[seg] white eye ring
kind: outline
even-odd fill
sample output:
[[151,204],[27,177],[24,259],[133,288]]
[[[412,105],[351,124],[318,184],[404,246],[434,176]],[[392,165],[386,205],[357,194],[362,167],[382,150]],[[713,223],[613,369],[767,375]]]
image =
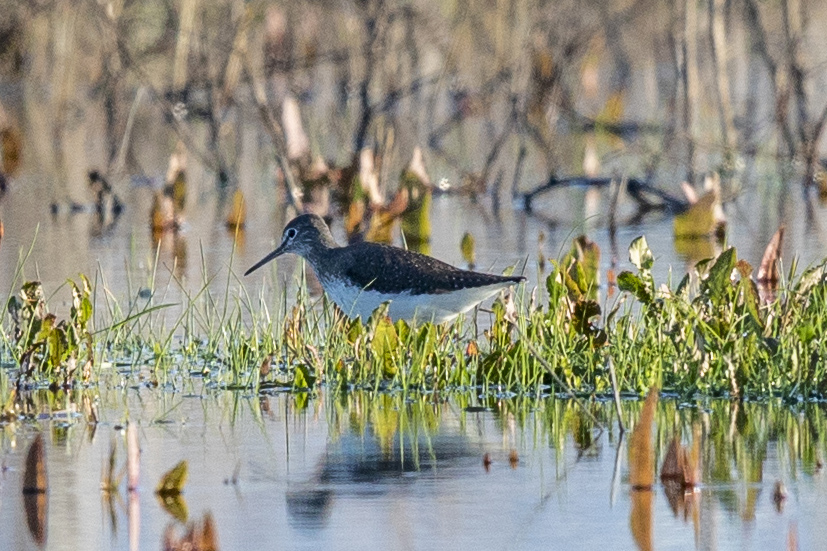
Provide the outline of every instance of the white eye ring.
[[297,234],[297,230],[294,228],[289,228],[285,233],[287,239],[294,239]]

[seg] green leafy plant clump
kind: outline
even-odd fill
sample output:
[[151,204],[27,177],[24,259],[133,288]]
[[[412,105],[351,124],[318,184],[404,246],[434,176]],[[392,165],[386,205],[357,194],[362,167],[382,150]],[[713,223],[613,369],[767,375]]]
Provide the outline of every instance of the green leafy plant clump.
[[639,273],[624,272],[618,275],[618,287],[635,297],[641,308],[635,313],[626,312],[613,323],[609,349],[618,366],[624,366],[629,382],[660,384],[683,392],[696,388],[700,393],[763,396],[780,393],[787,396],[823,396],[827,388],[827,381],[824,363],[827,347],[824,338],[827,327],[827,297],[825,283],[825,262],[796,277],[791,271],[786,284],[776,288],[766,282],[756,282],[752,276],[753,268],[746,261],[738,259],[735,248],[727,248],[717,258],[701,261],[673,290],[663,286],[657,289],[651,274],[652,257],[644,238],[637,238],[630,248],[630,256]]
[[825,262],[796,276],[794,267],[782,282],[771,284],[753,279],[753,268],[730,247],[715,258],[699,262],[675,287],[656,283],[652,273],[655,257],[642,236],[631,244],[629,253],[635,272],[622,272],[605,290],[599,285],[599,249],[585,238],[576,238],[570,251],[546,274],[543,288],[500,296],[493,304],[485,330],[479,331],[476,323],[432,324],[389,320],[381,307],[366,321],[348,319],[323,297],[311,300],[302,284],[294,301],[283,294],[280,316],[270,316],[271,297],[251,298],[240,285],[234,297],[229,285],[235,276],[230,269],[223,297],[213,297],[208,280],[197,294],[183,293],[180,316],[170,325],[166,304],[154,304],[152,297],[123,309],[111,303],[111,293],[105,292],[109,316],[94,315],[91,284],[82,276],[80,285],[70,282],[73,304],[66,320],[49,313],[40,283],[29,282],[9,301],[2,331],[3,352],[19,367],[17,381],[71,386],[80,383],[94,384],[103,365],[123,365],[152,382],[175,383],[182,378],[197,377],[218,388],[313,393],[322,385],[335,390],[363,389],[437,392],[475,388],[482,392],[536,395],[549,392],[606,395],[613,389],[610,365],[614,368],[618,390],[640,394],[653,385],[683,395],[756,397],[781,396],[796,400],[827,396],[826,362],[827,294]]
[[39,281],[31,281],[24,284],[18,296],[11,296],[6,307],[12,323],[12,343],[9,351],[20,368],[20,381],[44,375],[54,384],[71,385],[76,378],[78,367],[82,380],[89,381],[94,360],[91,320],[93,307],[90,299],[91,287],[87,278],[82,275],[80,285],[69,280],[72,293],[72,303],[69,318],[60,320],[53,313],[49,313],[42,286]]

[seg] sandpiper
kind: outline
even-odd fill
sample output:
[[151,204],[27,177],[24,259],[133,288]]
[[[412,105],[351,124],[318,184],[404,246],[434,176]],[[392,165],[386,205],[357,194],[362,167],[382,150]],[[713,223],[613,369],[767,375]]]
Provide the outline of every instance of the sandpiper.
[[364,242],[346,246],[338,246],[323,218],[312,214],[305,214],[295,218],[285,227],[280,246],[245,272],[245,276],[284,253],[293,253],[301,256],[311,264],[325,292],[341,310],[351,318],[360,316],[364,322],[375,309],[384,303],[389,302],[388,315],[395,319],[443,322],[451,320],[507,287],[525,280],[523,276],[502,276],[463,270],[425,255],[378,243]]

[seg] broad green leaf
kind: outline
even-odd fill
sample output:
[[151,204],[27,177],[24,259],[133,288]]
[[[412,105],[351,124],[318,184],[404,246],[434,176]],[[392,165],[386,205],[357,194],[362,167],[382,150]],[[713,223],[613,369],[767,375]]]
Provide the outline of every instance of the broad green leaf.
[[719,255],[710,269],[707,277],[702,284],[702,289],[712,297],[718,299],[723,298],[725,292],[731,288],[730,278],[733,270],[736,264],[736,251],[734,247],[730,247]]
[[294,373],[293,388],[308,388],[308,383],[304,375],[304,371],[297,366]]
[[376,326],[371,344],[372,349],[379,359],[382,365],[383,373],[387,376],[393,376],[396,372],[396,366],[395,357],[399,347],[399,339],[395,327],[386,317],[379,320]]
[[629,256],[630,262],[642,271],[651,269],[654,262],[654,258],[646,240],[645,236],[640,236],[632,241],[629,248]]
[[571,249],[563,259],[562,265],[566,268],[568,275],[577,284],[578,295],[589,295],[589,299],[595,297],[599,281],[599,270],[600,248],[585,235],[581,235],[573,240]]
[[819,265],[804,272],[799,279],[795,287],[795,291],[801,294],[806,294],[815,286],[823,283],[825,276],[825,269],[827,266],[827,260]]
[[546,279],[546,287],[549,297],[549,305],[556,305],[566,293],[561,272],[558,264],[555,260],[551,260],[551,270]]
[[763,329],[764,324],[759,312],[760,299],[757,287],[754,281],[748,278],[741,278],[739,285],[744,306],[748,314],[759,328]]
[[[406,321],[402,319],[398,319],[394,324],[398,337],[400,342],[406,342],[409,337],[411,333],[411,329],[409,325]],[[423,325],[428,325],[427,323]]]
[[797,328],[797,333],[801,341],[806,345],[810,343],[816,336],[816,332],[813,324],[808,322],[808,323],[803,324]]
[[371,314],[365,323],[365,327],[368,338],[372,339],[378,325],[382,322],[388,320],[388,312],[390,304],[390,301],[386,301],[379,305]]
[[617,277],[617,282],[618,288],[622,291],[626,291],[632,293],[641,303],[648,304],[652,302],[652,292],[640,277],[628,271],[623,271]]
[[577,300],[582,299],[583,294],[578,283],[575,278],[572,277],[568,270],[562,273],[562,274],[568,294],[572,299]]
[[69,351],[68,343],[65,330],[61,326],[57,326],[48,334],[47,342],[49,353],[49,359],[51,367],[56,368],[60,366]]
[[293,389],[309,389],[313,387],[316,378],[311,373],[307,366],[303,364],[300,364],[295,367],[293,385]]
[[347,339],[350,344],[355,344],[358,338],[364,334],[365,330],[360,318],[357,317],[351,321],[347,333]]
[[694,269],[699,279],[704,279],[708,274],[709,270],[715,259],[716,258],[711,257],[709,258],[705,258],[698,261],[694,264]]
[[186,481],[188,473],[188,464],[186,460],[182,460],[169,471],[163,475],[156,489],[156,494],[163,496],[170,496],[180,494]]
[[56,316],[53,314],[47,314],[43,319],[35,338],[36,342],[47,342],[57,324],[56,321]]
[[294,394],[294,410],[306,410],[309,403],[309,392],[299,392]]
[[92,305],[89,298],[91,291],[88,280],[85,276],[81,276],[81,288],[73,281],[69,280],[68,282],[71,286],[73,298],[73,305],[70,312],[71,317],[78,330],[82,331],[86,331],[86,326],[92,315]]

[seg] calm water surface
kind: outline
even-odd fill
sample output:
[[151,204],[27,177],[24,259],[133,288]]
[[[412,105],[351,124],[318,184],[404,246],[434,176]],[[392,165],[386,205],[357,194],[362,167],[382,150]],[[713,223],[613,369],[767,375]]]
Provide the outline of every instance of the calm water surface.
[[[459,393],[448,399],[363,394],[261,395],[218,390],[198,377],[185,376],[172,388],[150,389],[129,375],[112,375],[94,389],[28,397],[28,419],[0,425],[0,550],[159,549],[167,526],[185,530],[152,494],[161,475],[182,459],[190,465],[184,496],[190,521],[212,513],[221,549],[537,549],[787,549],[789,534],[797,534],[800,549],[827,548],[824,519],[824,407],[668,401],[659,406],[654,440],[658,466],[676,430],[687,444],[696,423],[702,436],[702,486],[690,496],[630,491],[627,443],[612,421],[608,403],[595,408],[610,428],[598,436],[573,404],[553,399],[485,399]],[[629,269],[626,250],[633,238],[645,234],[654,253],[656,282],[678,281],[697,260],[713,256],[726,245],[709,240],[675,241],[670,216],[654,213],[636,218],[636,204],[621,195],[614,240],[608,231],[609,191],[562,188],[537,199],[532,215],[513,206],[509,190],[529,191],[553,175],[581,175],[592,153],[597,174],[641,177],[654,164],[653,183],[676,196],[687,173],[687,147],[699,146],[693,168],[697,176],[725,165],[714,86],[701,85],[697,124],[677,127],[678,139],[664,144],[664,129],[676,115],[677,81],[664,44],[676,26],[672,5],[643,5],[621,16],[611,2],[599,8],[614,22],[597,26],[589,5],[506,2],[446,5],[414,1],[428,23],[415,32],[387,32],[393,40],[378,50],[363,46],[366,12],[340,3],[289,3],[252,18],[249,50],[261,59],[266,32],[290,29],[295,50],[279,54],[294,61],[341,51],[346,63],[324,55],[309,66],[276,69],[271,108],[279,109],[287,86],[297,95],[312,150],[341,168],[348,164],[362,111],[358,95],[365,51],[383,52],[370,92],[373,106],[420,79],[426,84],[373,118],[368,145],[384,150],[381,183],[388,200],[415,147],[423,147],[430,181],[457,183],[486,166],[496,144],[501,151],[488,176],[490,190],[498,173],[504,186],[473,201],[469,196],[435,196],[430,213],[432,240],[424,252],[464,267],[459,242],[467,231],[476,239],[476,269],[498,272],[515,265],[532,286],[542,286],[541,259],[559,257],[581,233],[599,244],[602,291],[610,269]],[[100,6],[92,2],[70,18],[70,2],[35,10],[14,1],[10,7],[25,64],[11,76],[0,76],[0,105],[20,132],[22,159],[0,204],[5,234],[0,245],[0,297],[17,291],[24,280],[42,279],[51,311],[65,316],[72,295],[63,282],[84,273],[96,282],[96,312],[104,311],[104,287],[125,311],[144,300],[181,305],[158,312],[175,321],[188,294],[208,283],[216,297],[261,296],[268,306],[293,295],[302,265],[290,256],[245,279],[240,274],[274,247],[291,213],[276,181],[273,150],[243,77],[216,133],[196,113],[198,102],[180,105],[193,114],[179,122],[190,138],[183,228],[155,240],[150,232],[151,204],[181,135],[172,129],[170,108],[158,101],[169,88],[177,47],[170,37],[142,68],[117,62]],[[812,264],[827,256],[824,203],[802,201],[799,174],[778,164],[777,103],[764,62],[756,59],[752,28],[732,9],[727,36],[734,111],[745,151],[737,153],[728,201],[726,242],[756,267],[776,227],[786,225],[782,263]],[[50,485],[43,546],[32,537],[20,488],[25,452],[38,433],[44,435]],[[539,98],[540,146],[511,119],[514,108],[535,98],[535,61],[546,55],[562,68],[574,103],[561,110],[557,92]],[[100,491],[101,470],[115,441],[119,470],[124,464],[124,430],[127,419],[140,426],[141,488],[131,500],[122,487],[109,501]],[[824,55],[818,21],[824,21],[823,6],[810,2],[802,39],[810,107],[824,105]],[[119,4],[134,41],[126,46],[141,51],[176,18],[169,2]],[[207,58],[223,59],[232,47],[240,2],[197,18]],[[201,159],[225,159],[230,184],[247,198],[247,225],[238,234],[226,229],[227,199],[221,200],[215,174]],[[91,212],[90,169],[105,173],[127,209],[114,224],[99,225]],[[620,120],[657,129],[624,138],[570,128],[570,114],[600,118],[620,98]],[[88,425],[83,414],[84,394],[98,405],[100,424]],[[566,61],[567,35],[592,45]],[[641,404],[625,401],[624,422],[633,426]],[[764,2],[764,21],[780,21],[779,5]],[[772,494],[778,480],[789,496],[778,508]],[[461,114],[463,93],[484,109]],[[712,75],[705,46],[700,46],[701,75]],[[8,392],[11,376],[0,368],[0,390]],[[385,24],[408,24],[391,9]],[[490,79],[499,68],[510,68],[501,84]],[[398,60],[401,49],[412,52],[410,67]],[[69,203],[85,204],[87,212],[69,214]],[[333,232],[343,242],[343,223],[336,217]],[[459,112],[461,124],[438,131]],[[603,37],[614,26],[625,39]],[[788,54],[771,52],[785,68]],[[626,78],[617,97],[616,75]],[[773,51],[783,42],[769,34]],[[321,292],[310,276],[311,293]]]
[[[134,299],[141,289],[155,289],[157,299],[172,303],[183,299],[181,290],[196,291],[210,278],[212,289],[224,293],[230,268],[230,292],[243,288],[254,294],[264,286],[272,300],[281,295],[285,281],[290,288],[297,280],[300,264],[294,256],[284,257],[267,269],[243,279],[241,273],[278,245],[283,226],[291,217],[270,190],[261,190],[250,205],[247,228],[237,235],[224,227],[222,209],[214,194],[205,195],[179,234],[168,234],[158,243],[153,240],[149,227],[150,189],[136,188],[125,215],[104,235],[94,235],[93,214],[49,216],[46,205],[14,192],[0,202],[0,216],[6,228],[0,251],[0,292],[16,292],[24,278],[43,280],[48,297],[67,280],[82,273],[105,285],[117,300]],[[570,249],[572,238],[584,233],[601,247],[601,282],[606,283],[606,270],[632,269],[626,248],[636,236],[645,235],[656,257],[655,272],[657,283],[677,282],[696,261],[718,254],[724,244],[705,239],[677,243],[672,237],[672,218],[653,214],[640,223],[620,226],[613,241],[600,215],[606,208],[607,194],[593,190],[562,190],[547,196],[547,208],[562,211],[567,218],[553,221],[506,207],[495,213],[488,201],[475,202],[466,197],[449,196],[435,197],[431,211],[432,239],[424,252],[455,265],[466,267],[459,245],[465,231],[473,235],[476,242],[476,269],[498,273],[512,265],[528,277],[529,286],[543,285],[544,277],[537,269],[540,258],[558,258]],[[737,246],[739,256],[758,266],[765,246],[778,224],[786,224],[782,261],[787,268],[796,257],[802,267],[819,261],[827,255],[827,239],[819,222],[824,207],[816,206],[815,219],[802,217],[800,197],[796,194],[787,198],[784,207],[762,205],[761,198],[749,195],[727,207],[729,226],[726,243]],[[56,294],[50,305],[57,308],[72,297],[66,288]],[[15,279],[20,259],[35,244],[20,276]],[[337,219],[333,225],[334,234],[344,244],[343,224]],[[397,234],[396,245],[403,243]]]
[[[188,387],[183,393],[125,385],[100,391],[100,425],[88,425],[77,409],[83,393],[33,396],[37,421],[3,424],[0,434],[4,470],[0,480],[0,528],[4,550],[38,549],[28,529],[21,488],[25,452],[37,433],[44,433],[49,480],[45,549],[160,549],[163,532],[169,525],[183,533],[183,526],[164,509],[152,491],[164,472],[184,458],[190,465],[183,496],[190,520],[200,520],[206,511],[213,515],[221,549],[363,549],[366,544],[386,549],[574,549],[625,549],[646,548],[667,549],[785,549],[790,532],[797,534],[800,549],[821,549],[827,535],[819,505],[827,495],[827,480],[818,465],[824,456],[825,409],[817,405],[789,409],[778,404],[661,401],[653,431],[658,466],[672,435],[680,430],[686,444],[694,422],[701,430],[702,486],[694,495],[671,495],[658,483],[651,493],[630,490],[627,442],[614,426],[595,439],[584,415],[572,403],[551,398],[478,400],[473,392],[449,400],[357,393],[335,397],[323,391],[311,398],[287,395],[258,396]],[[117,468],[124,464],[124,409],[139,426],[141,485],[131,512],[124,485],[109,503],[100,490],[101,473],[113,441],[118,445]],[[624,416],[628,425],[638,418],[641,402],[625,401]],[[789,495],[779,508],[772,499],[776,481],[782,481]],[[633,534],[630,521],[632,510],[649,535]],[[606,402],[592,410],[602,419],[612,414]],[[487,471],[482,462],[486,453],[493,460]]]
[[[818,505],[826,497],[825,476],[815,465],[824,458],[824,413],[820,407],[789,409],[776,404],[691,403],[680,409],[671,401],[659,408],[656,450],[659,464],[672,434],[679,428],[686,442],[694,420],[703,432],[703,485],[689,498],[668,495],[660,485],[645,495],[629,491],[626,441],[614,427],[590,442],[586,422],[572,405],[557,400],[480,402],[474,393],[434,404],[433,399],[355,394],[345,397],[261,396],[220,391],[187,376],[177,391],[147,388],[126,377],[88,392],[99,404],[101,424],[91,427],[77,412],[82,396],[36,396],[30,410],[37,420],[2,425],[0,435],[0,549],[38,549],[29,531],[20,488],[25,451],[39,431],[44,433],[50,482],[45,549],[159,549],[166,527],[185,530],[161,505],[152,492],[162,474],[184,458],[191,472],[184,493],[190,521],[212,513],[222,549],[364,549],[366,542],[387,549],[649,548],[647,539],[631,530],[630,516],[641,519],[656,549],[785,549],[790,532],[797,533],[801,550],[822,548],[827,534]],[[225,207],[214,192],[214,179],[193,163],[184,228],[155,243],[148,228],[152,189],[121,182],[118,188],[128,208],[115,225],[101,232],[90,213],[49,215],[48,206],[54,176],[31,172],[16,179],[0,206],[5,233],[0,250],[0,292],[16,292],[23,279],[42,279],[53,311],[67,311],[70,292],[62,282],[83,272],[105,286],[117,300],[132,301],[153,289],[155,303],[182,303],[184,290],[198,290],[206,278],[219,296],[229,281],[231,296],[243,289],[275,302],[285,287],[293,290],[301,265],[291,256],[249,278],[235,278],[274,247],[288,218],[260,150],[251,149],[238,183],[250,200],[247,229],[237,235],[223,227]],[[671,218],[655,214],[632,223],[633,205],[621,204],[622,223],[613,242],[606,227],[607,192],[568,188],[538,200],[533,216],[505,203],[498,212],[487,198],[436,196],[431,209],[432,239],[427,253],[454,264],[464,266],[459,244],[465,231],[476,237],[477,269],[498,272],[515,265],[529,278],[529,287],[543,283],[538,259],[559,256],[581,232],[601,245],[601,281],[609,268],[630,269],[625,248],[637,235],[646,235],[656,256],[655,275],[660,284],[673,272],[675,281],[697,260],[718,253],[723,245],[709,241],[674,242]],[[756,173],[744,178],[745,194],[725,206],[729,222],[727,241],[756,266],[777,224],[786,223],[785,266],[797,255],[807,265],[827,255],[820,204],[807,217],[798,193],[787,193],[784,182]],[[129,418],[140,425],[141,486],[134,506],[122,487],[109,503],[100,491],[101,472],[113,441],[118,443],[118,468],[124,464],[123,425]],[[789,495],[779,511],[773,500],[773,488],[780,479]],[[457,175],[437,163],[430,168],[433,181]],[[15,278],[19,258],[35,242],[21,277]],[[625,403],[627,424],[637,419],[639,403]],[[162,167],[168,151],[163,149],[152,164]],[[541,177],[527,172],[525,189]],[[486,453],[494,460],[487,472],[482,463]],[[513,469],[508,458],[514,449],[519,460]],[[342,241],[341,221],[335,221],[334,232]]]

